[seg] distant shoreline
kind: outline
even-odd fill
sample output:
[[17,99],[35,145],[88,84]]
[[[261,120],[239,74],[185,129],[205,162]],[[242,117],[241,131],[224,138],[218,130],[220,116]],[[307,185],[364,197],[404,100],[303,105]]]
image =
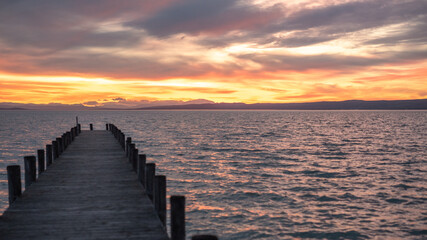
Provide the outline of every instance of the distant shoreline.
[[333,102],[292,103],[258,103],[254,104],[236,103],[217,103],[195,104],[157,106],[134,108],[114,108],[92,107],[88,107],[81,105],[67,105],[63,104],[54,106],[47,104],[40,105],[34,104],[27,104],[31,107],[26,107],[25,104],[20,104],[19,107],[6,107],[0,103],[0,110],[50,110],[54,111],[58,110],[75,111],[117,110],[427,110],[427,99],[418,99],[416,100],[367,101],[359,100],[353,100]]

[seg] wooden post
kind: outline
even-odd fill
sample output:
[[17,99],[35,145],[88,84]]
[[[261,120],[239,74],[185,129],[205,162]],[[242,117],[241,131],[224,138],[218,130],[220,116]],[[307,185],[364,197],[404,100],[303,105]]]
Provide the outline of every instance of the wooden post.
[[66,141],[65,134],[62,134],[61,138],[62,142],[62,152],[64,152],[67,146]]
[[52,163],[52,146],[51,144],[47,144],[46,147],[46,165],[47,167],[51,165]]
[[91,122],[90,127],[90,131],[93,131],[93,124]]
[[45,154],[44,149],[39,149],[38,151],[37,149],[38,163],[38,172],[40,175],[43,171],[44,173],[45,167]]
[[25,173],[25,186],[26,188],[29,187],[32,183],[36,181],[36,157],[34,156],[26,156],[24,157]]
[[126,134],[122,133],[121,140],[123,150],[125,150],[125,135]]
[[127,137],[125,151],[127,157],[129,154],[129,145],[130,145],[132,141],[131,137]]
[[185,240],[185,196],[171,196],[170,200],[171,210],[171,240]]
[[66,149],[70,144],[71,142],[70,137],[70,133],[68,130],[65,134]]
[[194,235],[196,236],[192,236],[191,240],[218,240],[218,238],[214,235]]
[[138,162],[137,167],[137,173],[139,182],[141,183],[144,188],[145,188],[145,178],[146,160],[146,155],[144,154],[139,154]]
[[21,196],[22,194],[21,178],[20,167],[19,165],[10,165],[8,166],[7,167],[8,185],[9,195],[9,205],[13,203],[16,199],[16,198]]
[[61,155],[63,151],[62,145],[62,141],[61,138],[56,138],[56,141],[58,146],[57,150],[58,148],[58,158],[60,154]]
[[153,200],[153,189],[154,185],[155,167],[155,163],[147,163],[146,166],[146,171],[145,176],[146,174],[145,187],[146,193],[150,200]]
[[107,132],[109,129],[109,124],[107,122],[106,127]]
[[64,149],[66,149],[67,148],[69,144],[68,139],[68,134],[66,131],[63,135],[65,145],[63,146],[65,146]]
[[52,147],[53,155],[53,159],[57,159],[59,156],[58,148],[58,144],[57,141],[52,141]]
[[74,141],[74,139],[76,135],[75,130],[76,130],[74,126],[73,129],[72,127],[70,133],[71,131],[71,141]]
[[155,209],[157,212],[161,221],[166,228],[166,176],[160,175],[157,176],[155,176],[154,187],[154,203]]
[[132,166],[134,171],[137,172],[138,155],[138,149],[134,149],[133,153],[132,162]]
[[77,133],[79,134],[77,134],[78,136],[81,132],[81,124],[78,124],[77,128],[78,127],[77,131],[78,129]]
[[78,116],[76,116],[76,127],[79,123],[78,122]]
[[131,164],[132,163],[133,153],[133,152],[135,148],[135,144],[131,143],[129,149],[130,147],[129,152],[128,156],[129,154],[128,159]]
[[67,134],[68,139],[67,137],[68,140],[68,144],[69,146],[72,142],[71,131],[68,131]]

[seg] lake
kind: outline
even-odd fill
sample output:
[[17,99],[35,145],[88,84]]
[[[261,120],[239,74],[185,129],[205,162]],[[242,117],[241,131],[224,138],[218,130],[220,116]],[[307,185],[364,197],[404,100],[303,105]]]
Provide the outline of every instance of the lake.
[[93,123],[95,129],[105,129],[105,122],[113,123],[135,142],[138,149],[147,154],[147,162],[156,162],[158,174],[167,175],[168,195],[182,194],[187,196],[187,235],[207,233],[217,234],[222,239],[290,239],[294,238],[361,239],[373,238],[420,239],[427,237],[427,173],[427,111],[0,111],[0,212],[8,207],[6,165],[11,164],[23,164],[23,156],[32,155],[73,126],[77,115],[83,129],[89,129],[89,123]]

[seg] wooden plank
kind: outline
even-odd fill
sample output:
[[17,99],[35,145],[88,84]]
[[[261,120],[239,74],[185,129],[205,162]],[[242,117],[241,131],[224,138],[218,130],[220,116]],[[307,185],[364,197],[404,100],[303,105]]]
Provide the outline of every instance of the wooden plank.
[[152,203],[146,195],[138,180],[121,147],[109,131],[83,131],[67,149],[40,177],[37,182],[31,185],[4,213],[0,218],[0,239],[154,239],[169,239],[161,222],[155,211]]

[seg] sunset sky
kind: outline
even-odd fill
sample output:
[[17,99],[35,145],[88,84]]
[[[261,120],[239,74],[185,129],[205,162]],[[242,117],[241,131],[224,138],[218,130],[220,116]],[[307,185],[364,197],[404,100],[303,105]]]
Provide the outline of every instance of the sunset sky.
[[148,103],[181,102],[202,99],[216,102],[275,103],[351,100],[393,100],[427,98],[427,0],[196,0],[68,0],[0,0],[0,102],[83,104],[87,106],[135,106]]

